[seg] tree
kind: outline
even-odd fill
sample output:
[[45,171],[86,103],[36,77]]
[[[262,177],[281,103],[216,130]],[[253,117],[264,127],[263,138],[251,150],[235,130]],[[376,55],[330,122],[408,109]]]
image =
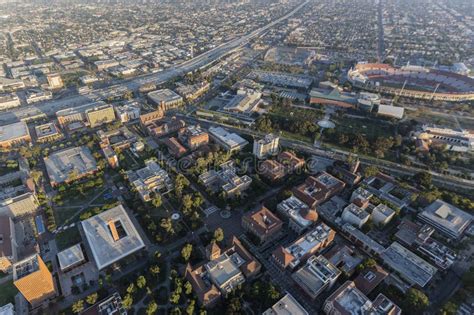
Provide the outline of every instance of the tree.
[[154,265],[149,268],[150,273],[151,273],[156,276],[157,275],[160,273],[160,267],[158,265]]
[[178,307],[176,307],[172,309],[170,313],[170,315],[181,315],[182,313],[181,309]]
[[204,202],[204,199],[202,195],[198,192],[197,191],[194,195],[193,203],[193,207],[195,208],[199,208]]
[[370,165],[370,166],[365,167],[364,172],[364,176],[367,177],[371,177],[377,175],[379,173],[379,169],[375,166],[374,165]]
[[405,296],[404,302],[406,309],[409,309],[414,310],[419,312],[420,311],[424,310],[429,304],[429,300],[427,296],[421,291],[414,288],[410,288]]
[[127,293],[132,294],[136,292],[135,284],[133,283],[131,283],[127,288],[127,290],[126,288]]
[[133,304],[133,298],[131,294],[126,294],[122,302],[125,309],[130,309]]
[[151,315],[155,314],[156,310],[157,312],[158,306],[157,304],[153,299],[148,305],[146,309],[146,313],[147,315]]
[[152,203],[154,207],[159,208],[162,204],[162,200],[161,195],[157,194],[152,200]]
[[186,314],[189,315],[193,315],[194,313],[195,305],[195,301],[193,300],[192,299],[189,303],[189,304],[186,309]]
[[192,292],[192,286],[190,282],[188,281],[186,281],[184,285],[185,293],[186,295],[190,295]]
[[440,314],[443,315],[455,315],[457,311],[458,307],[459,306],[452,302],[447,302],[442,308],[440,311]]
[[280,297],[280,293],[279,292],[274,285],[270,284],[269,284],[266,291],[267,298],[271,300],[271,301],[275,301],[276,300]]
[[84,310],[84,301],[82,300],[77,300],[72,306],[72,312],[76,314],[77,314]]
[[193,207],[193,203],[192,196],[191,194],[187,194],[183,196],[182,203],[183,212],[186,213]]
[[175,182],[175,192],[177,197],[180,198],[182,195],[182,191],[190,184],[187,178],[182,174],[178,174],[176,177]]
[[96,303],[98,298],[98,293],[96,293],[98,292],[94,293],[86,297],[86,302],[90,305],[92,305]]
[[418,173],[413,176],[413,180],[421,185],[425,187],[430,187],[432,184],[432,176],[430,173],[423,171]]
[[142,275],[138,277],[136,283],[137,281],[137,287],[141,289],[145,287],[146,285],[146,278]]
[[229,302],[226,314],[240,314],[241,312],[241,303],[239,298],[235,297],[229,301]]
[[30,173],[31,176],[34,182],[38,187],[40,183],[40,181],[43,175],[42,171],[38,170],[32,170]]
[[181,253],[182,257],[185,262],[189,261],[190,258],[192,253],[193,248],[192,244],[185,244],[181,251]]
[[175,232],[171,218],[163,218],[161,221],[160,225],[168,234],[173,235],[175,234]]
[[218,242],[220,242],[224,240],[224,230],[223,232],[222,228],[217,228],[214,232],[214,240]]

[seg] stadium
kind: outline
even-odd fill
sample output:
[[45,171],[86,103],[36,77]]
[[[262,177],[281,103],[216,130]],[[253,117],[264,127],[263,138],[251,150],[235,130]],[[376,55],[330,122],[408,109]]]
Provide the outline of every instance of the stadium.
[[451,72],[415,66],[394,67],[388,64],[370,63],[358,63],[355,67],[350,69],[347,76],[349,81],[356,87],[369,91],[418,99],[429,100],[450,101],[454,102],[469,101],[474,101],[474,79],[466,76]]

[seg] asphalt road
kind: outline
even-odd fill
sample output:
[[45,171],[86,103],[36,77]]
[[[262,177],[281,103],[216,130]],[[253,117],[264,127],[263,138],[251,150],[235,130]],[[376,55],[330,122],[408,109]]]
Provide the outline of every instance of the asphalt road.
[[152,82],[156,84],[161,84],[173,78],[204,67],[212,63],[237,49],[241,48],[249,42],[277,24],[289,18],[302,9],[302,8],[311,1],[307,0],[296,7],[285,15],[254,31],[244,36],[234,39],[196,57],[171,68],[155,73],[145,75],[122,81],[118,84],[114,84],[83,95],[78,94],[58,99],[37,103],[31,106],[24,106],[5,112],[0,113],[0,125],[4,125],[21,120],[28,120],[40,116],[53,116],[57,111],[82,105],[113,96],[121,95],[128,90],[136,90],[143,84]]

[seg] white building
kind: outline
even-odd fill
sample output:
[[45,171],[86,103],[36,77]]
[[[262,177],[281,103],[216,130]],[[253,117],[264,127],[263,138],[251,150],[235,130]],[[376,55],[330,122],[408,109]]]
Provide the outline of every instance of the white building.
[[376,224],[380,225],[384,225],[390,222],[390,220],[394,217],[396,212],[394,210],[387,206],[381,203],[382,204],[380,204],[374,208],[371,214],[371,220]]
[[262,159],[266,158],[267,156],[274,155],[278,153],[279,143],[279,137],[276,136],[272,134],[268,134],[263,138],[258,140],[254,140],[253,147],[253,153],[257,158]]
[[81,222],[88,245],[90,248],[95,262],[99,270],[101,270],[122,259],[144,248],[145,244],[142,239],[129,216],[123,206],[119,205]]
[[441,200],[436,200],[424,209],[418,216],[419,219],[432,226],[438,231],[451,238],[458,239],[463,235],[464,231],[468,228],[472,221],[472,216],[469,214],[452,205]]
[[229,132],[221,127],[209,127],[209,133],[214,141],[223,148],[231,153],[240,150],[248,144],[248,141],[239,136],[238,134]]
[[304,266],[294,273],[293,273],[292,277],[298,286],[302,288],[305,293],[312,299],[316,299],[318,295],[324,291],[331,288],[334,284],[341,273],[341,271],[323,256],[319,255],[310,257]]
[[124,105],[115,107],[115,111],[117,116],[123,124],[124,123],[132,120],[139,119],[141,111],[140,108],[139,104],[135,102],[131,103],[128,103]]
[[288,293],[278,301],[270,308],[265,311],[262,315],[310,315],[298,302],[293,296]]
[[277,205],[277,211],[281,214],[288,218],[288,227],[292,230],[299,234],[307,230],[318,218],[318,214],[314,209],[310,209],[309,206],[297,198],[292,196],[285,200],[284,200]]
[[145,163],[145,167],[136,171],[131,170],[127,172],[128,179],[132,186],[136,189],[140,196],[142,200],[146,202],[151,200],[154,194],[156,194],[165,189],[168,191],[172,189],[173,187],[172,181],[169,176],[167,172],[163,169],[153,160],[146,160]]
[[349,223],[360,228],[369,220],[370,215],[365,211],[360,208],[356,205],[352,203],[351,203],[344,209],[342,214],[342,218],[344,222]]
[[380,115],[392,118],[401,119],[403,118],[404,114],[404,108],[402,107],[387,105],[378,105],[378,109],[377,113]]

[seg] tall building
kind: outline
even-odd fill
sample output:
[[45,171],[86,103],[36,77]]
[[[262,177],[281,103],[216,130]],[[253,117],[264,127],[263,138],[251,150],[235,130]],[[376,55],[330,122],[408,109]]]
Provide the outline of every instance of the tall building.
[[263,138],[258,140],[254,140],[253,147],[253,153],[257,158],[262,159],[268,157],[266,156],[274,155],[278,153],[279,141],[279,137],[276,136],[272,134],[268,134]]
[[11,270],[12,264],[16,262],[18,257],[17,253],[17,249],[18,245],[16,241],[15,230],[14,224],[11,218],[7,216],[0,216],[0,271],[4,272],[8,272]]
[[20,292],[31,305],[32,307],[36,307],[48,299],[53,298],[56,294],[56,290],[54,280],[52,275],[43,261],[40,256],[36,254],[17,263],[13,267],[13,276],[14,284]]

